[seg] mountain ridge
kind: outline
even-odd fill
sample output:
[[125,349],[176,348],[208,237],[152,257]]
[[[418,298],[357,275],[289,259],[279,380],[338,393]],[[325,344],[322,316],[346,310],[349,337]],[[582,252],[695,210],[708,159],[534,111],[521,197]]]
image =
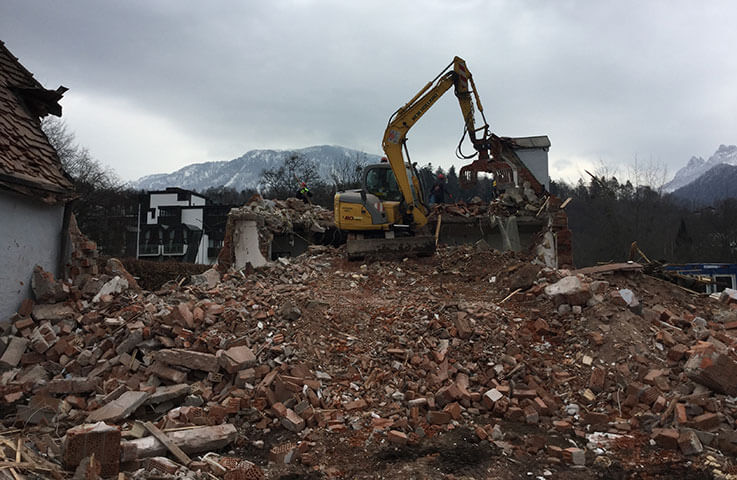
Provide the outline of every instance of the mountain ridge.
[[722,163],[713,167],[693,181],[686,185],[672,192],[673,196],[699,206],[709,206],[727,198],[737,198],[737,165],[731,165],[726,163]]
[[203,191],[209,188],[223,186],[233,188],[239,191],[249,189],[258,189],[263,171],[280,167],[285,159],[295,154],[315,163],[321,177],[328,180],[342,165],[356,161],[362,165],[380,162],[380,156],[336,145],[318,145],[297,149],[285,150],[263,149],[251,150],[233,160],[196,163],[188,165],[170,173],[161,173],[144,176],[130,183],[133,188],[145,190],[162,190],[168,187],[178,187],[190,190]]
[[708,160],[705,160],[701,157],[692,156],[688,161],[687,165],[677,171],[672,180],[663,185],[664,192],[672,193],[679,189],[688,185],[693,182],[713,168],[718,165],[724,164],[737,166],[737,146],[733,145],[726,145],[722,144]]

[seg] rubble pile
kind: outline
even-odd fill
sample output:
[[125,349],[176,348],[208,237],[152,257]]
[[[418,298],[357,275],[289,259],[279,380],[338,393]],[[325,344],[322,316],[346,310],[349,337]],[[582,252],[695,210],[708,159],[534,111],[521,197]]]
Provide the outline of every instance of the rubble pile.
[[480,197],[475,197],[467,203],[462,202],[450,204],[435,204],[433,208],[433,215],[441,214],[468,217],[487,215],[491,214],[500,216],[523,215],[530,215],[535,216],[539,214],[546,203],[546,197],[537,195],[528,181],[520,187],[509,187],[495,199],[489,203],[484,202]]
[[624,472],[654,472],[660,465],[730,479],[737,446],[737,355],[737,292],[726,291],[717,298],[690,295],[672,284],[643,275],[637,263],[570,271],[544,268],[521,254],[465,247],[441,248],[434,257],[396,262],[348,263],[331,247],[313,247],[299,258],[274,261],[262,268],[221,274],[214,269],[193,277],[190,285],[168,284],[153,293],[139,289],[115,260],[108,263],[104,273],[70,285],[37,268],[32,286],[37,299],[25,301],[0,341],[0,394],[5,431],[0,433],[0,453],[18,460],[10,467],[44,476],[62,476],[59,467],[91,477],[123,475],[127,478],[257,478],[313,473],[329,478],[442,478],[446,475],[548,477],[577,467],[581,479]]
[[231,215],[255,215],[262,218],[267,229],[274,233],[286,233],[296,231],[307,231],[322,232],[327,228],[334,227],[333,212],[318,205],[309,204],[292,197],[285,200],[271,199],[264,199],[257,195],[244,206],[232,210]]
[[[295,198],[289,198],[285,200],[266,200],[256,193],[243,207],[231,209],[228,215],[224,244],[218,256],[218,269],[223,273],[232,268],[243,268],[247,263],[260,268],[272,255],[272,243],[277,235],[298,236],[309,241],[329,230],[335,231],[333,213],[317,205],[305,203]],[[253,255],[256,251],[260,254],[255,257]]]
[[[474,197],[469,203],[462,202],[450,204],[435,204],[428,218],[441,243],[452,245],[480,242],[503,251],[528,251],[535,254],[537,262],[555,268],[573,265],[572,244],[572,233],[568,227],[568,219],[564,208],[567,203],[552,195],[542,194],[538,196],[527,180],[521,187],[509,187],[500,195],[489,203],[485,203],[478,197]],[[499,238],[493,238],[496,232]]]

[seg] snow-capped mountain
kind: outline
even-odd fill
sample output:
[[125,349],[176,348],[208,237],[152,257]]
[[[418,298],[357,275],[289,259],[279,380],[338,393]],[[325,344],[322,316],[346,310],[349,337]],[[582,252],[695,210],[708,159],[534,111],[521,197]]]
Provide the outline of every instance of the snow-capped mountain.
[[338,146],[323,145],[294,150],[252,150],[238,158],[228,161],[209,162],[189,165],[172,173],[147,175],[131,183],[134,188],[148,190],[161,190],[167,187],[178,187],[191,190],[202,191],[212,187],[224,186],[233,188],[239,191],[250,188],[257,188],[264,170],[279,168],[285,159],[295,154],[314,163],[323,179],[329,179],[334,171],[349,162],[359,161],[362,165],[380,162],[380,156]]
[[691,205],[713,205],[728,198],[737,198],[737,166],[722,163],[712,168],[692,182],[680,188],[673,192],[674,196],[686,201]]
[[706,161],[700,157],[692,157],[686,166],[677,171],[673,179],[664,185],[664,191],[668,192],[672,192],[693,182],[717,165],[724,164],[737,166],[737,146],[733,145],[720,145],[716,152]]

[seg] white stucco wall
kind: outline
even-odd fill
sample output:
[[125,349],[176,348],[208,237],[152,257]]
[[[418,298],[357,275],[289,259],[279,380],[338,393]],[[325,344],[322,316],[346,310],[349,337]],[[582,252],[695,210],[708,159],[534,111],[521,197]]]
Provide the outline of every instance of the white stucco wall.
[[29,198],[0,192],[0,323],[7,321],[10,316],[16,312],[22,300],[31,296],[30,283],[32,271],[35,265],[39,265],[48,271],[57,275],[58,257],[61,246],[61,232],[63,221],[63,205],[48,206]]
[[196,257],[195,263],[202,264],[210,264],[213,263],[209,261],[207,254],[207,250],[209,242],[209,238],[208,235],[203,233],[198,249],[197,259]]
[[153,216],[149,210],[146,214],[146,220],[147,224],[157,224],[157,218],[160,214],[158,207],[179,206],[185,207],[190,206],[204,206],[206,203],[206,199],[195,194],[191,194],[191,200],[178,200],[178,193],[152,193],[150,196],[150,203],[149,207],[152,209],[156,209],[156,216]]
[[181,218],[181,223],[186,224],[202,229],[203,227],[203,209],[201,208],[193,209],[195,208],[188,208],[182,209]]

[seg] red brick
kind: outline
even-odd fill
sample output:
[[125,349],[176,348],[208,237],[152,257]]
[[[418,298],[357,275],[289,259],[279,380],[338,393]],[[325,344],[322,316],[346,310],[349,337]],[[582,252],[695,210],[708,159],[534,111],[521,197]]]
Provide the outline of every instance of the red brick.
[[456,402],[454,402],[449,404],[442,410],[449,413],[454,420],[460,420],[461,418],[461,406]]
[[275,413],[277,417],[281,418],[286,417],[287,413],[287,408],[280,402],[275,402],[271,407],[272,409]]
[[278,445],[271,448],[269,452],[269,461],[279,464],[287,464],[292,463],[295,459],[297,451],[297,444],[290,442],[284,444]]
[[20,306],[18,310],[18,315],[22,317],[30,317],[33,310],[34,303],[32,299],[27,298],[22,301]]
[[571,431],[572,427],[572,425],[570,422],[562,420],[557,420],[553,422],[553,425],[555,429],[561,432],[567,432]]
[[100,462],[102,469],[101,474],[105,477],[118,476],[121,449],[120,442],[121,434],[118,428],[101,423],[80,425],[67,430],[64,445],[63,461],[66,469],[74,470],[81,460],[94,454],[96,460]]
[[260,467],[249,461],[245,460],[240,460],[237,464],[226,472],[223,477],[223,480],[261,480],[266,478],[264,472]]
[[[513,393],[513,397],[515,398],[526,399],[533,399],[537,396],[537,392],[535,390],[531,389],[515,389]],[[497,387],[497,390],[499,390],[499,387]]]
[[694,427],[700,430],[711,430],[717,428],[721,423],[721,418],[719,414],[713,413],[704,413],[704,414],[694,417],[691,422]]
[[679,432],[674,429],[661,429],[655,428],[652,432],[651,439],[660,447],[665,449],[678,450],[678,440],[680,436]]
[[29,317],[25,317],[15,321],[14,325],[18,330],[22,330],[31,328],[35,327],[35,323],[33,319]]
[[344,405],[345,410],[347,411],[358,410],[363,409],[367,407],[367,403],[366,401],[362,399],[357,399],[359,400],[352,401],[345,404]]
[[[523,410],[518,407],[509,407],[505,414],[505,418],[511,421],[525,421],[525,414]],[[497,406],[498,404],[501,402],[497,402]]]
[[589,379],[589,387],[592,392],[600,393],[600,392],[604,391],[604,382],[606,379],[606,373],[603,368],[595,367],[591,372],[591,376]]
[[245,345],[241,345],[218,352],[218,360],[223,369],[232,374],[237,372],[242,369],[254,366],[256,364],[257,360],[255,356],[249,347]]
[[675,421],[680,425],[685,425],[688,421],[688,416],[686,410],[686,405],[678,402],[675,406]]
[[287,409],[286,414],[281,420],[283,426],[289,430],[293,432],[299,432],[305,428],[305,420],[298,415],[297,413],[290,409]]
[[678,445],[684,455],[695,455],[700,453],[704,450],[702,444],[697,435],[694,431],[685,431],[680,434],[678,441]]
[[146,459],[145,463],[147,472],[154,468],[163,473],[173,474],[177,472],[180,467],[180,465],[174,462],[166,457],[154,457]]
[[715,352],[705,352],[692,355],[686,363],[683,369],[689,378],[717,392],[733,396],[737,396],[737,363],[726,355]]
[[451,419],[451,415],[447,412],[441,411],[428,411],[427,415],[427,419],[428,423],[435,425],[440,425],[449,423]]
[[586,459],[585,450],[578,448],[570,447],[563,450],[563,459],[567,462],[571,464],[580,466],[585,465]]
[[586,425],[601,425],[609,423],[609,417],[606,413],[596,412],[587,412],[583,414],[583,423]]
[[688,349],[689,348],[682,344],[678,344],[669,349],[667,356],[668,359],[672,361],[679,361],[686,357]]
[[525,419],[525,423],[530,424],[537,424],[539,421],[539,412],[531,405],[527,405],[523,410]]
[[659,413],[665,410],[665,409],[667,405],[667,400],[662,396],[658,396],[658,397],[655,401],[652,406],[652,411],[655,413]]
[[390,430],[387,434],[387,438],[390,443],[401,445],[406,445],[408,441],[407,435],[402,432],[395,430]]

